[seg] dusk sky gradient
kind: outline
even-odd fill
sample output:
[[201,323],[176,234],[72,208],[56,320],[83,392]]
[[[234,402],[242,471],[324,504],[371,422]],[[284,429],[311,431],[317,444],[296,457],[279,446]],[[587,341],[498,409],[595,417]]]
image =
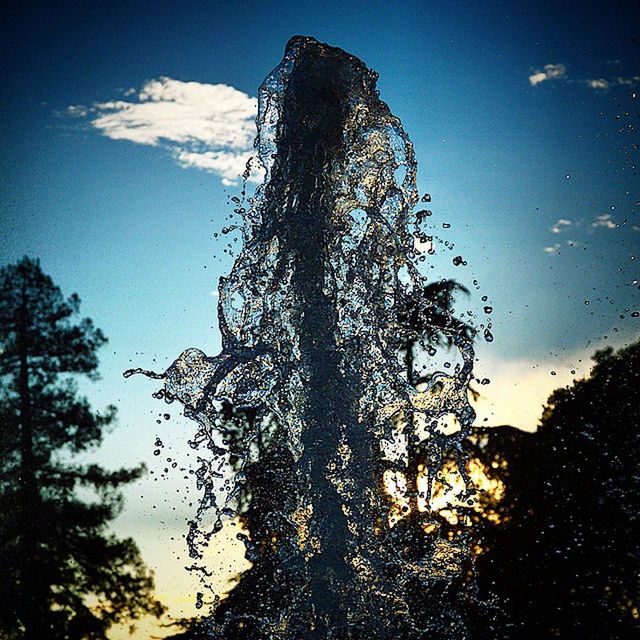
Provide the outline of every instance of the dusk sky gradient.
[[[416,148],[419,190],[432,194],[433,234],[455,245],[453,251],[437,243],[432,278],[455,278],[470,289],[471,296],[459,300],[457,311],[473,310],[486,323],[483,306],[491,305],[494,342],[478,346],[478,375],[492,378],[493,408],[487,422],[522,419],[520,426],[531,428],[548,391],[588,371],[588,357],[597,347],[628,344],[640,334],[640,240],[639,121],[640,63],[640,5],[636,2],[538,2],[534,8],[510,2],[339,2],[115,2],[15,3],[3,10],[0,174],[0,254],[3,264],[27,255],[40,258],[45,272],[67,293],[79,292],[83,314],[91,317],[110,339],[101,359],[102,381],[83,386],[96,407],[113,401],[120,409],[119,424],[96,456],[111,467],[143,461],[156,473],[127,491],[127,507],[116,530],[139,539],[146,561],[157,566],[161,592],[182,579],[168,573],[172,561],[180,572],[187,561],[181,540],[195,495],[191,481],[171,470],[168,479],[155,481],[171,457],[184,467],[195,462],[186,441],[193,429],[175,406],[167,407],[149,397],[155,384],[139,377],[124,381],[122,372],[133,365],[163,371],[186,347],[197,346],[213,356],[219,348],[215,294],[218,278],[229,270],[233,260],[224,250],[235,236],[218,235],[234,210],[229,200],[241,191],[228,158],[245,152],[253,134],[251,108],[260,83],[280,59],[291,35],[307,34],[353,53],[378,72],[381,97],[401,120]],[[115,101],[132,105],[167,99],[168,93],[139,96],[144,89],[187,91],[168,137],[150,138],[159,111],[145,110],[148,128],[132,133],[138,119],[117,120],[118,132],[97,120],[106,114],[140,114],[129,106],[104,108]],[[220,117],[218,98],[231,100],[234,112]],[[166,445],[159,456],[152,455],[158,435]],[[452,259],[460,254],[468,264],[454,267]],[[179,595],[190,603],[193,593]]]

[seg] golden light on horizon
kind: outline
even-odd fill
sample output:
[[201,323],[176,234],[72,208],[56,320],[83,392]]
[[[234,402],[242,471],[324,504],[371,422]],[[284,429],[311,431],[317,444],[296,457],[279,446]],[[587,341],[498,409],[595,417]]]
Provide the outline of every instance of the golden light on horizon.
[[[471,485],[469,489],[456,461],[446,460],[432,482],[423,465],[418,465],[418,474],[416,484],[418,494],[416,502],[418,511],[423,513],[430,512],[436,513],[453,525],[460,524],[470,525],[469,519],[461,512],[462,508],[471,508],[478,513],[484,511],[479,495],[488,495],[494,504],[500,502],[504,497],[506,488],[503,482],[491,475],[486,465],[476,458],[470,458],[466,464],[466,473]],[[411,501],[408,492],[406,472],[390,470],[384,471],[383,480],[384,491],[391,498],[388,519],[391,528],[401,520],[411,515]],[[493,511],[484,514],[492,522],[499,522],[499,515]],[[426,527],[434,527],[428,523]]]
[[[199,591],[205,591],[198,572],[187,570],[187,566],[193,563],[186,554],[186,544],[182,536],[177,536],[170,546],[164,539],[165,554],[155,556],[155,561],[147,562],[154,571],[156,582],[155,594],[167,607],[167,612],[160,621],[151,616],[146,616],[133,622],[136,628],[134,634],[130,633],[131,622],[115,625],[109,631],[109,640],[129,640],[147,638],[161,638],[177,632],[176,628],[167,627],[172,622],[182,619],[199,617],[206,612],[206,606],[200,610],[197,606],[195,594]],[[245,547],[237,535],[249,533],[238,518],[224,522],[221,530],[212,537],[209,545],[204,549],[200,565],[206,567],[210,576],[211,588],[209,595],[213,592],[223,599],[236,585],[238,576],[251,567],[251,563],[245,558]],[[150,551],[163,543],[157,535],[151,539],[141,538],[141,547]],[[205,596],[205,606],[209,600]],[[180,552],[179,558],[174,554]]]

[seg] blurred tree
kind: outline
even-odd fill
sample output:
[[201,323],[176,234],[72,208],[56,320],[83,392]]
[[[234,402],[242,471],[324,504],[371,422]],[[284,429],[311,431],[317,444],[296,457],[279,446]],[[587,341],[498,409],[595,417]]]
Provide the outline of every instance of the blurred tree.
[[506,484],[506,495],[499,505],[490,505],[476,524],[482,550],[476,562],[480,590],[494,595],[509,620],[502,638],[561,638],[618,639],[636,637],[640,630],[639,619],[640,533],[639,495],[640,491],[640,342],[614,353],[611,348],[595,353],[592,375],[551,394],[536,434],[527,434],[508,428],[486,431],[476,442],[474,453]]
[[413,290],[404,300],[398,312],[397,321],[404,337],[402,348],[409,383],[416,386],[425,380],[424,372],[416,370],[416,350],[420,347],[431,356],[435,353],[435,346],[452,346],[456,337],[463,337],[469,340],[473,340],[474,332],[472,327],[455,316],[453,306],[457,293],[469,294],[466,288],[453,280],[442,279]]
[[106,639],[106,631],[113,623],[134,619],[145,613],[161,614],[163,608],[152,596],[153,581],[132,539],[119,540],[107,531],[107,523],[117,515],[123,503],[118,487],[139,478],[144,467],[109,472],[94,464],[75,464],[72,457],[100,444],[104,430],[114,420],[115,408],[110,406],[103,412],[93,412],[86,398],[79,396],[75,381],[68,374],[83,374],[95,380],[98,361],[96,352],[107,340],[88,318],[73,322],[81,301],[75,294],[65,300],[59,288],[42,271],[39,262],[27,257],[0,270],[0,540],[0,638],[33,640],[60,639]]
[[[475,334],[474,327],[455,316],[454,304],[457,293],[469,294],[468,289],[453,280],[442,279],[413,290],[404,300],[398,313],[397,322],[403,336],[399,352],[404,355],[407,381],[416,388],[430,379],[434,372],[433,365],[429,360],[435,355],[438,348],[451,349],[457,339],[463,339],[469,342],[473,341]],[[409,518],[417,528],[421,537],[424,517],[419,511],[417,507],[420,494],[418,483],[420,468],[427,467],[434,453],[429,451],[435,445],[427,440],[416,437],[416,429],[414,424],[408,431],[407,453],[408,461],[406,473],[407,491],[409,498]],[[475,396],[477,391],[469,385],[469,392]]]

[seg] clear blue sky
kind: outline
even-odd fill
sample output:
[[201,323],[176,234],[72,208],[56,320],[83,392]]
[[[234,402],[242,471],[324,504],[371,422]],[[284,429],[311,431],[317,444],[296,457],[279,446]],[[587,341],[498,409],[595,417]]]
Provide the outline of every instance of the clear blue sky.
[[[456,245],[454,251],[439,248],[433,276],[456,278],[471,288],[475,297],[461,306],[483,309],[479,297],[486,294],[493,308],[493,359],[548,359],[550,354],[575,353],[614,335],[618,342],[638,335],[640,320],[630,315],[639,308],[640,216],[640,182],[637,176],[640,75],[640,4],[633,2],[540,2],[534,7],[512,2],[343,1],[299,2],[114,2],[14,3],[3,18],[0,174],[0,255],[4,263],[28,254],[41,259],[43,267],[67,293],[79,292],[84,310],[111,339],[102,359],[103,381],[90,391],[97,402],[114,402],[121,407],[122,436],[109,441],[105,454],[116,460],[152,459],[153,438],[168,427],[154,424],[163,407],[148,399],[150,383],[139,380],[123,381],[120,372],[131,365],[163,369],[186,347],[197,346],[212,354],[218,347],[213,290],[230,265],[223,240],[213,238],[233,209],[228,201],[240,187],[223,185],[219,176],[196,168],[182,168],[166,149],[108,138],[85,119],[70,118],[67,107],[133,99],[124,91],[162,77],[205,84],[226,84],[252,97],[268,71],[280,61],[287,40],[294,34],[310,35],[355,54],[380,73],[380,94],[402,121],[417,150],[420,190],[432,193],[435,232]],[[455,268],[451,259],[460,253],[469,264]]]

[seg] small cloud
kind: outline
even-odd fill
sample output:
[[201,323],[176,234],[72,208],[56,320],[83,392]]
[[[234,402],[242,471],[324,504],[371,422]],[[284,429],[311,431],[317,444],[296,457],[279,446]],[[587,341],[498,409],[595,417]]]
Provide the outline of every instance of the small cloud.
[[542,82],[549,80],[555,80],[566,79],[566,69],[565,65],[559,63],[557,64],[548,64],[543,67],[543,70],[538,70],[529,76],[529,81],[532,86],[536,86]]
[[545,247],[543,249],[545,253],[550,254],[558,253],[558,251],[560,247],[560,243],[555,243],[554,245]]
[[550,229],[552,233],[557,234],[562,233],[563,228],[573,225],[572,221],[565,219],[559,219]]
[[70,105],[66,110],[66,114],[71,117],[78,118],[86,117],[89,113],[89,109],[82,105]]
[[599,79],[592,79],[586,80],[586,84],[592,89],[599,91],[604,91],[608,90],[609,86],[609,82],[606,80],[601,78]]
[[[237,184],[253,151],[253,144],[256,134],[257,99],[228,85],[181,81],[166,77],[147,81],[139,91],[129,88],[123,94],[131,100],[114,100],[95,104],[91,107],[69,106],[66,113],[75,117],[92,117],[90,124],[103,135],[114,140],[125,140],[133,143],[166,149],[181,167],[201,169],[218,175],[225,185]],[[261,177],[256,170],[249,178],[258,182]]]
[[593,228],[597,228],[614,229],[619,226],[613,221],[611,214],[602,214],[604,215],[597,216],[592,222],[590,226]]
[[620,77],[615,77],[612,82],[617,85],[628,86],[636,86],[640,81],[640,76],[633,76],[635,77],[628,78]]
[[541,82],[542,82],[547,79],[547,78],[546,74],[542,72],[538,72],[529,76],[529,81],[532,86],[535,86]]
[[[560,80],[571,83],[582,84],[595,91],[604,92],[615,86],[623,86],[634,87],[640,83],[640,76],[625,77],[617,76],[609,79],[601,78],[591,78],[574,80],[570,80],[567,75],[565,64],[546,64],[542,70],[538,69],[528,77],[531,86],[536,86],[541,83],[550,80]],[[618,64],[620,61],[607,61],[607,64]]]

